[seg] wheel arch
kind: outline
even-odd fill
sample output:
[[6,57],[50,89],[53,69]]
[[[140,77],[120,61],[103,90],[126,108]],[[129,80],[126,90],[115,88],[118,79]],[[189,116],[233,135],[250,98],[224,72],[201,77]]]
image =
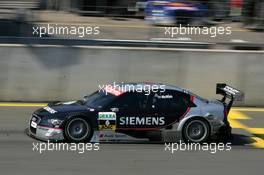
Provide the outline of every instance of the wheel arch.
[[192,120],[197,119],[204,121],[208,124],[209,128],[210,134],[212,133],[212,127],[210,122],[205,117],[201,116],[198,116],[194,115],[196,116],[191,116],[187,118],[182,119],[179,124],[177,130],[178,131],[182,132],[183,129],[186,123]]

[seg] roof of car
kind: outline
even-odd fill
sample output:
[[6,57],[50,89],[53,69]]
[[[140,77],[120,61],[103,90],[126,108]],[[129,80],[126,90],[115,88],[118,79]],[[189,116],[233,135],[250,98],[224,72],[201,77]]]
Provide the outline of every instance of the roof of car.
[[[123,83],[115,83],[109,84],[105,86],[104,85],[103,91],[105,91],[115,95],[116,96],[118,96],[126,92],[127,92],[131,91],[131,87],[133,92],[133,89],[136,89],[141,88],[148,85],[148,87],[146,88],[149,88],[149,86],[156,86],[160,87],[161,90],[161,86],[165,86],[164,88],[167,90],[174,90],[179,91],[184,93],[189,94],[196,97],[200,99],[205,99],[197,95],[186,89],[178,87],[179,86],[172,85],[168,85],[160,83],[146,82],[137,82],[127,83],[121,82]],[[147,90],[147,89],[143,89],[140,91],[144,91]],[[127,86],[130,88],[125,88],[125,86]],[[123,86],[123,90],[122,88]]]
[[[165,86],[164,88],[168,90],[175,90],[183,92],[187,92],[188,93],[189,91],[183,88],[178,87],[173,85],[168,85],[160,83],[146,82],[139,82],[125,83],[121,82],[123,83],[114,83],[110,85],[114,86],[118,86],[122,88],[123,87],[127,86],[135,88],[138,88],[146,86],[159,86],[157,87],[161,88],[161,86]],[[125,88],[123,88],[123,90],[124,92],[129,91]]]

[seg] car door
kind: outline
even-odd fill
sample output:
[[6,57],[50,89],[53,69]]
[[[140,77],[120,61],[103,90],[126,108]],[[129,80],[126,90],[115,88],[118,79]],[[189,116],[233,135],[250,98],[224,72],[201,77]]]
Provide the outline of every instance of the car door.
[[149,97],[143,93],[139,92],[128,92],[122,95],[111,104],[109,108],[110,110],[115,112],[116,114],[116,129],[119,130],[143,128],[149,127],[146,122],[146,117],[150,116],[149,115],[149,100],[148,102]]
[[182,117],[184,117],[190,108],[190,107],[194,107],[194,105],[191,101],[191,96],[188,94],[175,90],[167,90],[163,91],[160,91],[152,94],[151,106],[152,108],[151,113],[155,116],[164,117],[165,119],[165,125],[163,126],[170,126],[174,123],[179,121]]

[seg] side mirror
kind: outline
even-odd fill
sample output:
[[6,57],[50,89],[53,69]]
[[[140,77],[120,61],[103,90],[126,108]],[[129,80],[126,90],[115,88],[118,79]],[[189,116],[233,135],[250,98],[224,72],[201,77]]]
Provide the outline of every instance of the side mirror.
[[109,109],[113,112],[118,112],[119,110],[119,108],[116,108],[114,107]]

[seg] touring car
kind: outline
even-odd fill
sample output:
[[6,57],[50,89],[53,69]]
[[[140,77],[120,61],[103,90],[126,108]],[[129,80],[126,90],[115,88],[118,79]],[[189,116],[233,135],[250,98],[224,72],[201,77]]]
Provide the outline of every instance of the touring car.
[[176,86],[154,83],[126,83],[121,86],[110,84],[85,97],[81,100],[68,102],[59,102],[51,103],[46,106],[35,111],[30,118],[29,125],[28,134],[33,137],[42,140],[57,141],[80,142],[126,141],[144,140],[149,141],[172,142],[182,139],[186,142],[202,143],[214,138],[229,139],[231,136],[231,128],[227,118],[231,107],[235,100],[241,100],[244,94],[240,91],[232,87],[225,84],[217,84],[216,93],[220,94],[224,97],[219,100],[209,100],[201,97],[185,89]]
[[207,6],[199,3],[195,3],[184,1],[174,1],[170,0],[166,1],[158,1],[154,0],[156,1],[148,1],[146,5],[145,12],[145,19],[152,24],[157,25],[164,25],[185,24],[192,24],[198,18],[199,22],[201,19],[197,17],[205,17],[208,11]]
[[230,0],[217,1],[213,2],[203,1],[177,0],[151,0],[146,3],[145,12],[145,19],[150,23],[156,25],[180,25],[178,24],[187,25],[194,25],[203,26],[209,24],[216,24],[216,21],[220,21],[227,18],[230,13]]

